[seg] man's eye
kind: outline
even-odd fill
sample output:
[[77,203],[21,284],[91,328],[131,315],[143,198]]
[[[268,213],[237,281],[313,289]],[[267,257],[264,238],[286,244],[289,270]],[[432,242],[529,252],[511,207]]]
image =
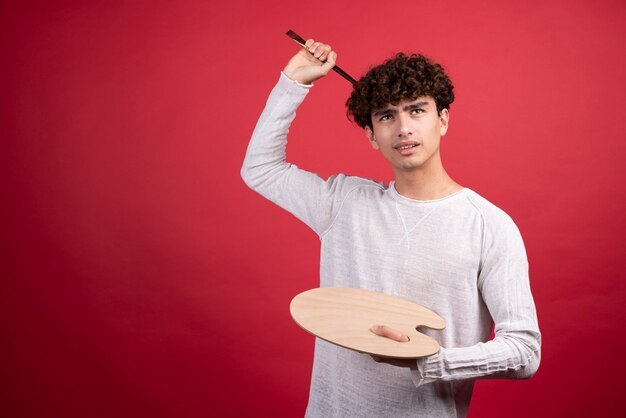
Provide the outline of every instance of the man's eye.
[[385,121],[391,119],[391,115],[388,114],[386,115],[381,116],[380,121]]
[[412,109],[412,113],[415,114],[419,114],[424,112],[424,110],[422,109],[416,108],[418,109]]

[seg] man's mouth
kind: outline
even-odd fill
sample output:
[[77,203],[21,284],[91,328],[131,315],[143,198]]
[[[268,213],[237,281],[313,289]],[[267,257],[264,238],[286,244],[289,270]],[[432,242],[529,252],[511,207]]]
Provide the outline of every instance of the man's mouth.
[[413,149],[419,147],[421,143],[414,141],[402,141],[395,145],[394,148],[404,155],[408,155],[412,153],[415,150]]
[[396,149],[401,155],[405,156],[409,156],[415,153],[417,148],[421,145],[419,142],[413,141],[402,141],[394,145],[394,149]]

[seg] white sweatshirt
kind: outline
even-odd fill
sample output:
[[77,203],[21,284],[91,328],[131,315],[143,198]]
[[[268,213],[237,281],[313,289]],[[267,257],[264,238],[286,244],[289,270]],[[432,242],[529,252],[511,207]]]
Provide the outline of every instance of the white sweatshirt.
[[[439,200],[417,201],[403,197],[395,189],[393,182],[388,186],[365,179],[341,174],[324,180],[285,161],[288,129],[310,86],[299,85],[281,74],[253,133],[242,169],[242,177],[248,186],[293,214],[314,230],[321,239],[320,286],[366,288],[411,300],[438,313],[447,323],[444,331],[426,330],[442,347],[438,354],[417,360],[417,371],[375,362],[370,356],[339,347],[317,338],[307,417],[464,417],[467,413],[475,379],[488,376],[502,378],[530,378],[540,363],[540,334],[529,284],[527,259],[523,242],[518,229],[507,214],[471,190],[465,189]],[[493,323],[496,337],[488,341]]]

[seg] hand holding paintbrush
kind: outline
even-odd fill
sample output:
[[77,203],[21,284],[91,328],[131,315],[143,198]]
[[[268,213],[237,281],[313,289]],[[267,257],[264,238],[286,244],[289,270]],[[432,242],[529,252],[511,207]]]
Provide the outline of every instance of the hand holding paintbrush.
[[[308,46],[302,37],[301,37],[292,30],[290,30],[285,34],[288,36],[301,46],[307,50],[308,48],[313,46],[314,42],[311,39]],[[354,79],[344,71],[336,65],[331,68],[340,75],[350,82],[351,84],[355,84],[356,80]],[[308,51],[314,54],[314,52]]]
[[292,57],[283,71],[286,76],[302,84],[310,84],[314,81],[325,76],[335,65],[337,54],[333,51],[329,45],[309,39],[305,43],[303,48],[296,55]]

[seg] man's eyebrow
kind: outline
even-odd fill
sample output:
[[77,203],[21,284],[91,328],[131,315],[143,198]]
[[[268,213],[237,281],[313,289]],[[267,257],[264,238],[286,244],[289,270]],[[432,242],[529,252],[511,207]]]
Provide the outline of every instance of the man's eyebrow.
[[403,107],[403,109],[404,111],[412,109],[424,107],[428,105],[430,103],[426,101],[421,101],[417,102],[411,103]]
[[385,108],[379,109],[373,112],[373,116],[381,116],[385,114],[390,114],[395,113],[398,111],[394,108],[392,107],[389,107]]

